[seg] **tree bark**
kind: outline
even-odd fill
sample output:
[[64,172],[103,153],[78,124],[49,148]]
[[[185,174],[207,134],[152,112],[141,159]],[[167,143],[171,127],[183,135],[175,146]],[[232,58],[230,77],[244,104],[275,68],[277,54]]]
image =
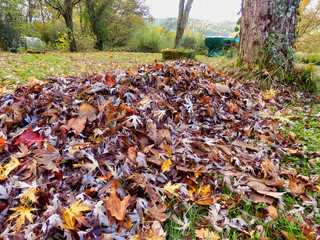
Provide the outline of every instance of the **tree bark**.
[[240,36],[240,57],[242,61],[251,64],[258,63],[265,67],[278,67],[287,72],[293,71],[293,65],[294,45],[296,37],[295,29],[296,25],[296,15],[300,0],[243,0],[242,5],[242,12]]
[[179,5],[179,11],[177,23],[176,35],[175,40],[174,47],[175,49],[180,48],[182,38],[188,21],[189,15],[193,1],[194,0],[188,0],[186,6],[185,4],[185,0],[180,0]]

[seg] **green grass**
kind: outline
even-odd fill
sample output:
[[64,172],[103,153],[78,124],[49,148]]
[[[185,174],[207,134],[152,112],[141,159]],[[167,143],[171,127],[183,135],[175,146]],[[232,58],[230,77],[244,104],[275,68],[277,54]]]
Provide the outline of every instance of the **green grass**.
[[54,76],[79,75],[97,73],[103,73],[110,70],[119,69],[125,70],[129,68],[150,62],[152,62],[156,59],[161,59],[161,54],[153,53],[139,53],[117,52],[102,52],[80,53],[67,53],[49,52],[45,54],[29,54],[25,53],[15,54],[4,52],[0,52],[0,63],[1,67],[0,74],[0,80],[2,85],[6,85],[9,87],[15,87],[15,86],[26,82],[31,78],[35,78],[40,80],[46,77]]

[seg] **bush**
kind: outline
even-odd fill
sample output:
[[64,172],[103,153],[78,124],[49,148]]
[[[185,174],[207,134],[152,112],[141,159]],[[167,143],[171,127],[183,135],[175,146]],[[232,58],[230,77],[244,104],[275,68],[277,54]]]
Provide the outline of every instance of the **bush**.
[[168,42],[164,35],[162,34],[161,33],[161,29],[158,28],[154,26],[151,26],[153,27],[139,29],[134,35],[132,39],[128,43],[127,47],[129,51],[142,52],[149,52],[154,53],[159,52],[163,49],[167,47],[169,47],[170,41]]
[[181,42],[181,47],[184,49],[190,49],[194,50],[196,54],[205,55],[207,54],[208,49],[205,44],[204,39],[203,37],[197,36],[194,34],[190,34],[184,36]]
[[166,50],[162,50],[162,56],[163,60],[167,60],[182,59],[195,59],[195,52],[192,50],[187,50],[189,51],[184,50],[174,49],[164,49]]

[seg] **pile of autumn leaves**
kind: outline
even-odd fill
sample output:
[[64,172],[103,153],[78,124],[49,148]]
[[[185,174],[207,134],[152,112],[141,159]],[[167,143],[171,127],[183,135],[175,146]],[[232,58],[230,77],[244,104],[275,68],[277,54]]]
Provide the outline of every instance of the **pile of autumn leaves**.
[[[194,231],[195,236],[201,238],[219,239],[219,232],[233,228],[245,235],[254,229],[241,218],[228,219],[228,211],[236,205],[236,200],[226,197],[223,191],[227,186],[239,200],[251,198],[254,203],[266,202],[269,206],[264,214],[271,220],[277,218],[282,206],[282,195],[286,192],[303,196],[305,201],[314,204],[313,199],[306,194],[306,189],[316,188],[317,179],[300,176],[292,169],[281,169],[279,162],[283,154],[299,153],[295,139],[283,137],[277,129],[274,115],[266,106],[276,105],[274,92],[270,91],[262,94],[256,89],[254,83],[240,83],[235,79],[231,79],[204,64],[184,61],[167,64],[156,64],[126,71],[82,77],[65,77],[49,79],[45,82],[33,81],[10,93],[4,91],[0,100],[0,152],[1,156],[0,177],[0,237],[4,239],[48,239],[52,238],[85,239],[166,239],[165,223],[171,217],[184,235]],[[209,206],[207,215],[200,219],[197,229],[190,230],[190,222],[184,215],[194,205]],[[305,216],[309,233],[317,231],[318,225],[311,226],[310,220]],[[263,238],[263,229],[259,233]]]

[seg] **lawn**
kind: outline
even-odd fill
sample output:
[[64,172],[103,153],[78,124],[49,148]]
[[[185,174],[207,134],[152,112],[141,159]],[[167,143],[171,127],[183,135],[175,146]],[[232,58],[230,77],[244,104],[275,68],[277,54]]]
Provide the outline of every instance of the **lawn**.
[[[15,223],[21,228],[34,220],[34,229],[40,233],[41,221],[46,222],[49,218],[55,223],[56,231],[51,237],[58,240],[64,234],[63,229],[72,234],[80,227],[84,234],[89,228],[94,215],[106,227],[105,217],[115,224],[118,230],[104,236],[107,240],[129,230],[137,224],[141,227],[135,239],[165,239],[165,230],[168,239],[312,239],[320,233],[319,203],[320,199],[320,97],[316,94],[293,92],[287,87],[259,92],[251,82],[242,84],[221,72],[227,59],[198,56],[198,60],[212,67],[204,70],[201,64],[195,65],[168,63],[173,65],[162,67],[160,54],[113,52],[73,53],[22,54],[0,53],[1,72],[0,77],[3,85],[12,88],[27,82],[31,84],[1,98],[1,118],[0,153],[3,157],[0,167],[0,187],[1,211],[7,207],[10,214],[5,213],[0,217],[8,219],[6,226]],[[39,84],[30,79],[40,79],[52,77],[46,84]],[[110,204],[98,205],[104,201],[121,205],[120,210]],[[126,71],[127,76],[110,73],[118,70]],[[147,63],[153,65],[137,71],[138,67]],[[44,183],[38,186],[40,174],[44,175]],[[95,74],[108,73],[105,77],[89,76]],[[17,181],[22,187],[11,186],[12,181]],[[96,232],[106,230],[95,224]],[[75,220],[70,214],[78,208]],[[89,75],[85,78],[68,77],[78,75]],[[151,222],[155,220],[163,224],[155,226]]]

